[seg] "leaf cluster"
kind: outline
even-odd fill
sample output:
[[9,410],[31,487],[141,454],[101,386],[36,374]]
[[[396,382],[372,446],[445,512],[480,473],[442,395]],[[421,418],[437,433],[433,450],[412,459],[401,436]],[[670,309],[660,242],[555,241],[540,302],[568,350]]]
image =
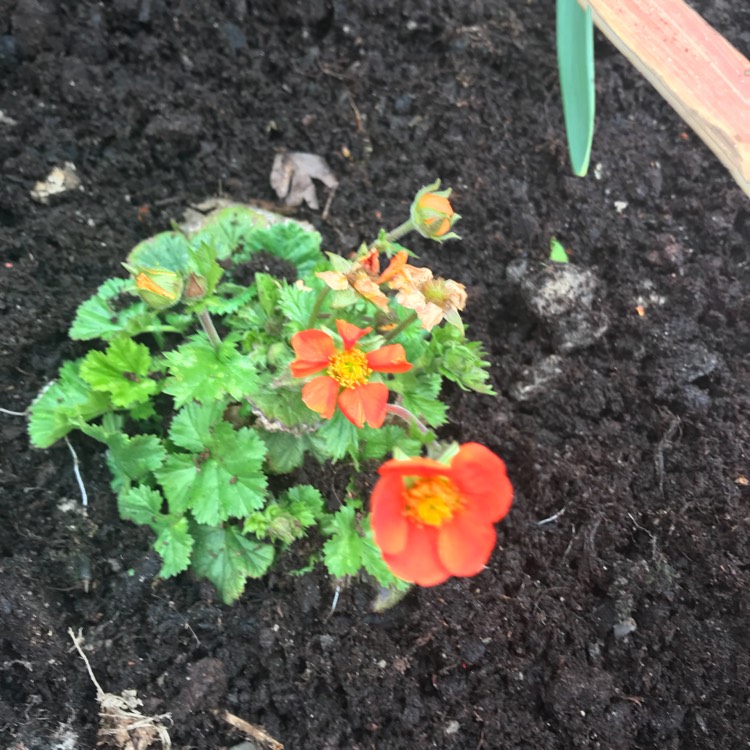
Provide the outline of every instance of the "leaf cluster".
[[[244,206],[230,206],[212,217],[193,233],[165,232],[139,244],[128,256],[128,266],[156,274],[179,274],[182,287],[198,289],[180,305],[150,307],[133,279],[109,279],[78,309],[70,331],[71,338],[97,344],[83,358],[64,363],[56,380],[41,393],[31,408],[29,431],[32,444],[44,449],[76,429],[104,445],[120,516],[154,531],[154,547],[162,558],[161,576],[169,577],[189,569],[213,582],[226,603],[241,595],[247,579],[262,576],[281,553],[310,535],[324,540],[314,556],[335,578],[366,573],[385,586],[396,589],[404,586],[388,572],[372,539],[369,519],[354,491],[335,507],[318,489],[298,479],[301,467],[309,460],[325,465],[345,460],[355,474],[368,462],[384,460],[391,455],[417,455],[448,417],[439,396],[445,378],[479,393],[492,394],[483,349],[452,326],[436,328],[429,335],[418,326],[405,327],[393,341],[403,344],[413,370],[384,378],[397,401],[424,425],[387,422],[381,429],[357,428],[338,411],[331,420],[323,420],[301,401],[301,382],[292,377],[289,366],[295,355],[289,342],[294,334],[314,326],[333,333],[337,317],[374,330],[366,344],[374,349],[389,343],[384,332],[404,321],[409,313],[394,303],[388,319],[368,301],[353,294],[342,308],[314,272],[330,271],[337,262],[320,251],[320,236],[295,222],[269,224],[267,217]],[[279,277],[257,262],[260,253],[273,257],[296,273]],[[217,346],[200,329],[198,319],[210,314],[222,336]]]

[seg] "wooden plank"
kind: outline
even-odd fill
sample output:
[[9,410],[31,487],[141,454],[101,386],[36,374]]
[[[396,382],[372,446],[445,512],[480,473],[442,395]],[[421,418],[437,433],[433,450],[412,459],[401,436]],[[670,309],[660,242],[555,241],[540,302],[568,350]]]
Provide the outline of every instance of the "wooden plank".
[[750,196],[750,61],[682,0],[577,0],[583,9],[591,7],[594,23],[652,84],[725,165],[742,189]]

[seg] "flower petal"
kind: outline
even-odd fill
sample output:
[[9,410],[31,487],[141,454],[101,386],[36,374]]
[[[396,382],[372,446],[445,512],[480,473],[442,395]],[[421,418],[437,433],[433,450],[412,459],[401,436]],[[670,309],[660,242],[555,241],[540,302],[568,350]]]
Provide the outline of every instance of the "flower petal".
[[390,570],[397,576],[405,580],[425,587],[438,585],[449,578],[450,574],[441,561],[438,555],[438,542],[437,531],[430,527],[420,527],[415,524],[409,523],[406,543],[403,551],[397,554],[382,553],[383,558]]
[[328,365],[330,357],[335,353],[335,345],[332,338],[325,332],[314,329],[309,329],[294,334],[291,339],[291,343],[297,357],[298,358],[289,365],[293,376],[298,378],[307,376],[325,369]]
[[372,331],[371,326],[365,329],[361,329],[355,325],[340,319],[336,319],[336,326],[344,344],[344,349],[348,351],[353,348],[359,339]]
[[335,410],[339,387],[338,383],[332,378],[328,376],[319,376],[304,385],[302,389],[302,400],[310,409],[318,413],[325,419],[330,419],[333,415]]
[[417,457],[407,460],[391,459],[380,466],[379,470],[380,476],[395,475],[402,477],[423,477],[448,476],[450,472],[450,468],[444,464],[432,459]]
[[366,354],[368,366],[375,372],[392,373],[401,373],[406,372],[412,369],[412,364],[406,361],[406,354],[402,344],[387,345]]
[[507,475],[505,463],[495,454],[484,446],[477,443],[463,444],[452,461],[448,475],[457,487],[466,504],[463,513],[476,523],[493,523],[502,519],[508,512],[512,503],[513,489]]
[[395,554],[402,552],[406,545],[408,530],[408,523],[403,513],[404,509],[403,482],[400,477],[392,475],[380,478],[373,489],[370,501],[371,525],[375,542],[384,553]]
[[496,532],[492,525],[475,523],[464,513],[458,513],[452,521],[441,527],[438,531],[438,554],[441,562],[451,575],[464,577],[476,575],[484,568],[490,558],[496,542]]
[[381,284],[392,279],[393,277],[401,272],[407,263],[409,255],[405,249],[396,253],[391,259],[387,267],[376,281],[376,283]]
[[349,283],[347,277],[343,273],[334,271],[327,271],[325,272],[319,272],[314,274],[319,278],[331,289],[341,291],[349,288]]
[[373,428],[381,427],[385,419],[388,394],[388,387],[381,383],[370,383],[356,387],[344,389],[339,396],[338,403],[342,412],[350,422],[361,428],[365,421]]

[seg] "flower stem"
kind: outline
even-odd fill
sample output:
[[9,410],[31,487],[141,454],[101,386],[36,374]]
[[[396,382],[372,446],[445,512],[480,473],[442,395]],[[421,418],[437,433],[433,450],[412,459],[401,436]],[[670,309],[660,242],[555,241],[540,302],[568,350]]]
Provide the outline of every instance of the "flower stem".
[[415,229],[413,221],[409,219],[397,227],[386,234],[385,239],[388,242],[395,242],[399,239]]
[[312,328],[316,322],[323,304],[325,300],[330,292],[330,287],[324,286],[319,292],[307,323],[307,328]]
[[417,319],[417,312],[412,312],[394,328],[383,334],[385,341],[390,341],[402,332],[406,328]]
[[425,425],[411,412],[404,407],[396,404],[386,404],[386,412],[399,417],[408,423],[417,427],[422,434],[426,434],[429,432],[429,428]]
[[217,349],[221,346],[221,339],[215,327],[208,311],[204,309],[198,313],[199,320],[204,331],[207,335],[212,345]]

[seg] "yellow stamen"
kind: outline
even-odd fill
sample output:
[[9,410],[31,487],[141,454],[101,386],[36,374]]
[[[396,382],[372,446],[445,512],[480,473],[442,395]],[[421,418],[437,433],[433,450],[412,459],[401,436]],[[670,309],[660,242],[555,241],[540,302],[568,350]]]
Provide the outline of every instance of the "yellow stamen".
[[456,512],[463,507],[464,502],[454,484],[448,479],[443,477],[418,478],[404,493],[405,501],[404,515],[420,524],[438,527],[451,520]]
[[367,383],[372,371],[368,365],[365,353],[355,347],[349,350],[337,352],[330,357],[326,373],[344,388],[353,388]]

